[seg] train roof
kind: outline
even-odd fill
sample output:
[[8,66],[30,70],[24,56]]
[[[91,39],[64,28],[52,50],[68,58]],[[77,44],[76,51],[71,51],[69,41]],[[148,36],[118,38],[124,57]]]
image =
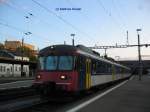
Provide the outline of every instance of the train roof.
[[47,55],[53,52],[57,53],[57,51],[63,53],[61,54],[66,53],[71,53],[76,52],[80,50],[88,53],[94,55],[100,56],[100,54],[99,53],[88,48],[82,45],[73,46],[71,45],[51,45],[53,46],[49,46],[41,50],[40,49],[39,55]]
[[65,53],[70,52],[75,52],[77,50],[76,46],[68,45],[51,45],[53,46],[49,46],[45,48],[44,47],[41,51],[40,49],[39,55],[41,56],[42,55],[47,55],[53,53],[59,53],[57,52],[62,53],[63,53],[67,52]]
[[59,53],[58,54],[61,52],[62,54],[71,53],[69,54],[75,53],[90,57],[94,59],[95,59],[106,62],[107,63],[108,63],[118,66],[128,69],[130,68],[127,67],[112,61],[102,58],[101,58],[99,53],[88,48],[82,45],[73,46],[71,45],[51,45],[53,46],[49,46],[41,50],[40,49],[39,56],[45,56],[53,53],[55,54]]

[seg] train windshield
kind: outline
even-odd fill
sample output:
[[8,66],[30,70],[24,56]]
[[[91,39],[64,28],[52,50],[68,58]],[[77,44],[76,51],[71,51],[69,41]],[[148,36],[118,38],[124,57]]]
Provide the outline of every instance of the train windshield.
[[56,56],[48,56],[46,60],[46,70],[56,70],[57,68],[58,61],[58,57]]
[[40,68],[42,70],[72,70],[73,66],[73,56],[49,56],[45,57],[41,57],[39,58]]
[[71,70],[73,65],[73,57],[71,56],[60,56],[59,59],[58,69],[61,70]]

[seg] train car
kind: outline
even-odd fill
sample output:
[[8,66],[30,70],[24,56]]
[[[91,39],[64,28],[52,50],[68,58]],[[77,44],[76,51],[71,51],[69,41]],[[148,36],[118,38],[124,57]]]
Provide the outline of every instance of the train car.
[[126,78],[130,76],[130,68],[124,66],[114,62],[105,59],[100,57],[99,53],[96,52],[82,45],[73,46],[69,45],[52,45],[54,46],[50,46],[43,49],[39,52],[39,64],[38,69],[36,74],[36,78],[34,82],[34,86],[37,90],[41,92],[46,93],[57,91],[63,91],[71,93],[78,92],[91,89],[92,88],[96,86],[115,81]]

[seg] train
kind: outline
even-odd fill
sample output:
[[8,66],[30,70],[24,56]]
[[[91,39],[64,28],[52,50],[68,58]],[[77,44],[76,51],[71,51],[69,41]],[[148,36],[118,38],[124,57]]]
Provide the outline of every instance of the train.
[[83,91],[87,91],[91,89],[100,85],[128,78],[131,76],[130,72],[130,68],[127,67],[117,63],[115,61],[111,61],[107,59],[100,57],[99,53],[86,47],[82,45],[73,46],[71,45],[54,45],[44,48],[39,51],[38,60],[38,69],[36,73],[36,77],[33,84],[36,89],[37,90],[41,92],[39,93],[46,93],[48,94],[55,91],[60,92],[58,91],[63,91],[69,93],[74,93]]

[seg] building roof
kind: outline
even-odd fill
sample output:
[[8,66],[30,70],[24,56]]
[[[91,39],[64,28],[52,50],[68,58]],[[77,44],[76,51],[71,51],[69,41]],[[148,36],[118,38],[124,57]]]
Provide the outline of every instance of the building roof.
[[14,59],[14,55],[6,50],[0,50],[0,57],[4,57]]

